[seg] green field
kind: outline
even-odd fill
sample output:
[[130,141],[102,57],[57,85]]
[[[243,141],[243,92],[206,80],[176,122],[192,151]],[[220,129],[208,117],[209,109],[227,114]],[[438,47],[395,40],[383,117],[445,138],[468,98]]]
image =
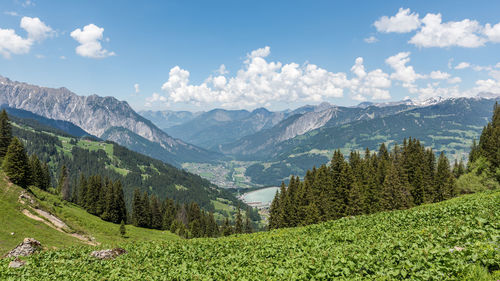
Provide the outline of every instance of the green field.
[[0,260],[0,280],[7,280],[98,280],[299,280],[404,280],[495,280],[499,278],[500,262],[500,190],[464,196],[440,203],[420,206],[409,210],[386,212],[370,215],[345,218],[311,226],[278,230],[247,235],[237,235],[215,239],[169,240],[134,243],[116,243],[126,249],[129,253],[115,260],[99,261],[88,256],[95,247],[85,246],[45,252],[26,258],[27,265],[20,269],[7,269],[10,259]]
[[112,246],[132,241],[170,240],[179,239],[177,236],[167,231],[161,231],[139,228],[129,225],[126,226],[127,233],[125,238],[119,235],[119,225],[103,221],[99,218],[88,213],[80,207],[62,200],[59,197],[40,190],[34,187],[31,188],[35,196],[35,204],[41,209],[47,211],[56,216],[66,223],[70,228],[67,233],[58,231],[42,222],[37,221],[27,217],[22,212],[24,209],[33,211],[32,207],[18,202],[18,197],[22,190],[21,188],[6,181],[3,172],[0,172],[0,257],[21,242],[25,237],[31,237],[40,241],[44,247],[51,248],[58,248],[76,245],[84,245],[84,242],[71,236],[72,233],[80,234],[86,237],[94,237],[96,242],[103,245]]

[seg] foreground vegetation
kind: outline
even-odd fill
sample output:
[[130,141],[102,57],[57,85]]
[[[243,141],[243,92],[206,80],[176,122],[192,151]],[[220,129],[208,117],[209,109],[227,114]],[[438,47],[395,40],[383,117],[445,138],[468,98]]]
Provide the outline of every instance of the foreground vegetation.
[[[88,238],[95,238],[91,242],[111,246],[133,241],[154,241],[180,239],[177,236],[167,231],[161,231],[135,227],[130,225],[126,225],[126,233],[123,237],[119,232],[119,225],[104,221],[99,218],[88,213],[78,205],[61,200],[59,196],[51,194],[32,186],[29,190],[33,192],[32,197],[35,202],[29,206],[18,201],[18,197],[24,189],[7,181],[3,172],[0,172],[0,257],[18,244],[26,237],[32,237],[40,241],[44,247],[51,249],[87,244],[86,243],[70,235],[76,233]],[[34,206],[56,216],[67,224],[69,228],[64,232],[59,231],[40,221],[33,220],[22,213],[24,209],[32,211]]]
[[407,210],[387,212],[342,219],[304,227],[282,229],[247,235],[236,235],[219,239],[208,238],[119,244],[129,253],[114,260],[99,261],[89,256],[94,247],[85,246],[53,251],[48,251],[25,258],[28,265],[19,269],[8,269],[9,259],[0,260],[0,280],[52,280],[56,279],[89,280],[242,280],[344,279],[391,280],[397,279],[432,280],[492,280],[499,277],[500,263],[500,191],[487,191],[482,193],[469,195],[434,204],[424,205]]

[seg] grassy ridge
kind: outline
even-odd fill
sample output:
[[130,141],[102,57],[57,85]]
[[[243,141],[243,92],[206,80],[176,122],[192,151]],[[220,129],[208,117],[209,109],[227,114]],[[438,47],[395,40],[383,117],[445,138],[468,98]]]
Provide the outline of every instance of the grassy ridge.
[[29,207],[18,202],[18,197],[22,189],[15,185],[8,183],[5,178],[3,172],[0,172],[0,257],[21,242],[26,237],[32,237],[40,241],[42,245],[48,248],[59,248],[77,245],[83,245],[83,242],[69,235],[71,233],[76,233],[94,237],[96,242],[100,243],[104,246],[112,246],[125,243],[128,241],[148,241],[171,240],[179,239],[177,236],[167,231],[162,231],[140,228],[129,225],[126,227],[127,233],[125,239],[119,235],[119,225],[104,221],[99,218],[88,213],[80,207],[62,200],[59,197],[33,187],[31,189],[35,196],[36,204],[42,209],[48,211],[64,221],[70,228],[72,232],[66,233],[60,232],[48,226],[42,222],[36,221],[22,214],[22,209],[29,209]]
[[113,280],[312,280],[336,279],[359,280],[399,280],[403,279],[422,280],[475,280],[499,277],[500,261],[500,191],[489,191],[457,198],[436,204],[420,206],[409,210],[386,212],[371,215],[347,218],[309,226],[215,239],[202,239],[131,243],[121,244],[129,253],[115,260],[98,261],[88,256],[93,248],[86,246],[54,251],[49,251],[27,258],[28,265],[18,270],[7,269],[8,260],[0,260],[0,280],[50,280],[55,279],[90,280],[100,279]]

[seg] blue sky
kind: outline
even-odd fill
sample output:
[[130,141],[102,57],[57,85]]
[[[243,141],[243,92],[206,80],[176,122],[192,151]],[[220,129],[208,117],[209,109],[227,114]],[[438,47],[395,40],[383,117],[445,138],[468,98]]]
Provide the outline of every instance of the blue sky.
[[353,105],[363,101],[383,102],[405,98],[422,99],[435,96],[472,96],[482,91],[500,93],[500,2],[494,1],[78,1],[2,0],[0,7],[0,75],[16,80],[49,87],[66,87],[80,95],[96,94],[126,100],[136,109],[172,109],[205,110],[216,107],[252,109],[263,106],[277,110],[325,101],[341,105]]

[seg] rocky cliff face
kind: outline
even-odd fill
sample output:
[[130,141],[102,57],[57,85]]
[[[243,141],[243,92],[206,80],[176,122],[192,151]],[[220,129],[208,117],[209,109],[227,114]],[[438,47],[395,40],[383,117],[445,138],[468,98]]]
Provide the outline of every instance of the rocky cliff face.
[[[68,121],[78,126],[93,135],[100,137],[104,135],[107,130],[113,127],[122,127],[152,142],[157,143],[164,149],[171,153],[173,163],[182,162],[182,152],[188,150],[199,152],[201,158],[208,156],[208,152],[177,139],[171,137],[158,128],[149,121],[138,114],[124,101],[120,101],[113,97],[101,97],[96,95],[86,96],[79,96],[65,88],[47,88],[13,81],[0,76],[0,105],[4,104],[10,107],[26,110],[48,118]],[[120,138],[115,136],[114,140],[121,144]],[[124,142],[123,145],[130,146]]]

